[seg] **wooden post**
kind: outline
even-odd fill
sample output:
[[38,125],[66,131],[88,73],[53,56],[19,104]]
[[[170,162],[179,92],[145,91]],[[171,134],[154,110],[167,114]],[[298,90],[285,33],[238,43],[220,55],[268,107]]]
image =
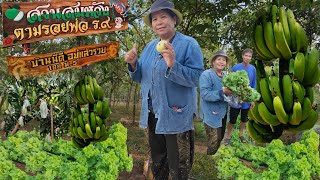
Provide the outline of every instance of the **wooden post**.
[[50,111],[51,125],[51,139],[53,142],[54,136],[54,124],[53,121],[54,123],[53,112],[53,106],[51,102],[50,104]]

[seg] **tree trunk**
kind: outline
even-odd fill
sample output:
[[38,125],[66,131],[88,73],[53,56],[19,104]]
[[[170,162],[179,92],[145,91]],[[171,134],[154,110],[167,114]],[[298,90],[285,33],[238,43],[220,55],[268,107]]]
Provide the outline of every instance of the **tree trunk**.
[[4,97],[3,95],[0,103],[0,111],[7,97],[6,96],[5,94]]
[[112,99],[114,88],[113,87],[113,83],[110,91],[109,98],[110,102],[109,102],[111,107],[114,108],[113,104],[112,103]]
[[53,106],[50,102],[50,110],[51,124],[51,139],[53,142],[54,136],[54,125],[53,110]]
[[131,94],[133,82],[131,79],[127,94],[126,109],[126,114],[129,115],[129,110],[131,97],[132,92]]
[[133,119],[132,124],[135,124],[136,108],[137,100],[137,94],[138,84],[135,84],[134,91],[134,97],[133,102],[134,100],[133,108],[132,119],[132,121]]

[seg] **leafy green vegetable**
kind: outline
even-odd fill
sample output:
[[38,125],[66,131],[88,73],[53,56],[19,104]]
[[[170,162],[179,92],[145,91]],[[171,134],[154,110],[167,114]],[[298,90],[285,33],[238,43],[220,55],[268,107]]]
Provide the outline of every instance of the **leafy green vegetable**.
[[[233,146],[222,146],[213,157],[217,164],[218,173],[218,177],[222,179],[297,179],[309,180],[315,177],[320,177],[320,161],[318,148],[319,146],[319,135],[314,130],[310,130],[304,132],[300,141],[285,146],[282,141],[278,139],[274,140],[269,144],[264,147],[257,146],[252,144],[244,144],[240,143]],[[245,159],[252,162],[252,167],[249,167],[243,163],[240,159]]]
[[[108,132],[109,138],[105,141],[92,144],[80,150],[74,147],[70,141],[63,140],[61,139],[53,143],[49,143],[41,139],[40,133],[34,131],[30,132],[20,131],[14,136],[9,137],[8,139],[0,144],[0,179],[29,179],[27,173],[30,172],[37,174],[30,179],[110,179],[117,179],[120,171],[132,171],[133,163],[132,157],[128,155],[126,142],[127,138],[127,129],[120,123],[111,126]],[[18,161],[26,164],[26,171],[22,171],[13,164],[13,161]]]
[[223,77],[222,82],[223,82],[223,86],[228,88],[232,90],[234,94],[238,96],[238,99],[240,103],[245,102],[250,102],[259,100],[261,96],[259,92],[249,86],[249,79],[247,74],[245,70],[239,70],[241,71],[231,72],[227,75]]

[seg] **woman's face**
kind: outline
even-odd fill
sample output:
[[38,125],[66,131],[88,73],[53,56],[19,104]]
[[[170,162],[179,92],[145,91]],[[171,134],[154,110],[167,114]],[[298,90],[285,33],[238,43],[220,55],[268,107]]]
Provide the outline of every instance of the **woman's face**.
[[227,63],[227,61],[226,57],[222,56],[218,56],[213,62],[212,61],[213,67],[215,70],[222,71],[225,67]]
[[173,17],[169,15],[166,11],[161,10],[154,13],[152,13],[151,17],[152,27],[153,31],[162,39],[170,38],[175,32],[176,17]]

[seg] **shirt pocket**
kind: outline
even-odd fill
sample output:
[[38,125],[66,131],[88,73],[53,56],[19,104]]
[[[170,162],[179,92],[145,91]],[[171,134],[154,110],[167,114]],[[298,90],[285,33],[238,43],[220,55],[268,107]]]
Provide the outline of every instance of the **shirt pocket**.
[[193,114],[191,111],[191,105],[187,105],[183,107],[179,107],[173,106],[171,107],[167,106],[167,110],[168,114],[167,117],[168,125],[167,130],[170,131],[178,131],[182,130],[187,127],[189,123],[192,124]]

